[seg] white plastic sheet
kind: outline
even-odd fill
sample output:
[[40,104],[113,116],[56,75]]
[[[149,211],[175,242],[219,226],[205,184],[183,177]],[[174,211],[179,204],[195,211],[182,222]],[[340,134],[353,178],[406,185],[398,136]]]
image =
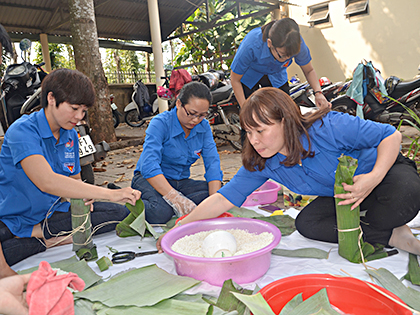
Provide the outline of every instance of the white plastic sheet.
[[[261,288],[278,279],[295,275],[317,273],[322,273],[347,276],[347,274],[365,281],[371,281],[362,264],[353,264],[338,255],[338,245],[306,239],[296,231],[292,234],[282,238],[277,248],[292,249],[314,247],[330,252],[329,259],[317,259],[295,258],[271,255],[271,267],[265,275],[253,283],[241,284],[244,288],[253,289],[257,285]],[[94,242],[97,247],[98,257],[107,256],[111,259],[112,253],[107,247],[107,245],[119,251],[133,251],[137,252],[155,250],[155,240],[150,237],[144,238],[136,237],[120,238],[114,233],[107,233],[102,235],[94,236]],[[157,254],[135,258],[133,261],[112,266],[107,270],[101,273],[95,262],[89,262],[90,267],[105,280],[111,276],[125,270],[154,264],[172,274],[176,274],[175,266],[171,257],[165,254]],[[48,249],[44,252],[31,257],[13,266],[13,270],[23,270],[37,265],[44,260],[50,263],[71,257],[74,253],[71,244]],[[400,254],[366,263],[372,268],[386,268],[399,278],[407,272],[408,264],[408,253],[400,250]],[[203,283],[185,292],[190,294],[201,293],[217,296],[220,292],[220,287],[214,286],[202,281]],[[295,217],[299,211],[289,208],[285,213]],[[267,213],[255,207],[250,208],[267,216]],[[417,226],[416,222],[420,222],[420,215],[411,222]],[[419,231],[412,231],[419,234]],[[418,287],[414,287],[420,291]]]

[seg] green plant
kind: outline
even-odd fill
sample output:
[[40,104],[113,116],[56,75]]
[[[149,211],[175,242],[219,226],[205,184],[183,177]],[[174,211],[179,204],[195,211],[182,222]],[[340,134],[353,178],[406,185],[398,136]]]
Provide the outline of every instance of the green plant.
[[[420,119],[418,115],[417,115],[415,111],[394,99],[388,96],[386,96],[401,105],[409,114],[413,121],[406,119],[405,118],[401,120],[396,130],[400,130],[401,127],[404,122],[408,124],[414,128],[420,133]],[[407,156],[408,157],[412,156],[413,161],[415,157],[416,157],[420,150],[420,146],[419,142],[420,140],[420,136],[412,137],[406,135],[407,137],[411,142],[408,149]],[[416,161],[416,163],[420,163],[418,162]]]

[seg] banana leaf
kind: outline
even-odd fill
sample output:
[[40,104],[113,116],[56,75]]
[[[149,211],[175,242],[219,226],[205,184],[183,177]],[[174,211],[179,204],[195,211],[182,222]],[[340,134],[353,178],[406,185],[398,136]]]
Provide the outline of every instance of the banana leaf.
[[380,268],[376,270],[365,269],[365,271],[372,276],[386,289],[393,293],[406,303],[410,307],[420,312],[420,292],[404,285],[397,277],[385,268]]
[[145,219],[144,206],[143,200],[139,199],[134,206],[126,202],[126,207],[129,209],[130,213],[125,219],[116,226],[116,232],[119,237],[126,237],[135,236],[139,235],[143,237],[148,236],[152,236],[156,239],[160,236]]
[[299,293],[283,307],[279,315],[287,315],[291,313],[297,306],[303,302],[302,293]]
[[83,199],[77,199],[71,198],[71,207],[72,229],[77,231],[73,235],[73,250],[80,259],[93,260],[98,258],[96,247],[93,243],[92,236],[92,229],[90,211],[90,206],[85,206]]
[[[250,295],[254,292],[251,290],[245,289],[238,285],[231,279],[224,282],[216,304],[213,304],[223,310],[229,312],[236,310],[239,315],[243,315],[245,313],[246,307],[244,304],[233,295],[231,294],[232,292]],[[212,302],[207,300],[210,304]]]
[[146,315],[175,315],[173,314],[182,315],[184,314],[189,315],[193,314],[202,315],[206,315],[210,305],[205,302],[201,299],[201,295],[188,296],[184,294],[185,295],[178,295],[172,298],[160,302],[152,306],[137,307],[135,306],[121,306],[109,308],[106,305],[96,302],[93,307],[97,315],[139,315],[137,314]]
[[294,311],[289,312],[288,315],[311,315],[315,314],[320,315],[341,315],[332,308],[328,298],[327,292],[325,288],[323,288],[315,294],[307,299],[301,303],[297,305],[298,306],[292,310]]
[[138,199],[135,206],[130,205],[132,204],[126,203],[126,207],[129,209],[130,213],[125,219],[116,226],[116,232],[119,237],[125,237],[136,236],[140,234],[135,230],[130,227],[130,224],[134,222],[134,221],[144,210],[144,204],[142,200]]
[[[361,228],[360,227],[360,207],[351,210],[351,205],[338,205],[338,203],[344,199],[335,198],[337,220],[339,251],[339,255],[354,263],[365,263],[363,262],[389,256],[383,249],[383,247],[376,247],[368,243],[363,241]],[[349,185],[353,185],[353,177],[358,164],[357,159],[342,155],[339,160],[335,176],[334,193],[337,194],[344,194],[349,192],[344,190],[342,183],[345,183]]]
[[409,256],[408,272],[407,273],[403,278],[409,281],[413,284],[418,285],[420,285],[420,268],[418,260],[416,255],[410,253]]
[[109,258],[105,256],[102,256],[101,258],[96,261],[96,263],[98,266],[101,272],[109,269],[109,267],[113,265],[113,264]]
[[264,215],[258,213],[253,210],[241,207],[234,207],[227,211],[228,212],[232,214],[236,217],[251,218],[260,217],[264,217]]
[[316,248],[305,248],[293,250],[291,250],[280,249],[274,248],[271,253],[275,255],[289,257],[309,258],[322,259],[328,259],[329,254],[330,253],[323,250]]
[[194,279],[170,274],[154,265],[150,265],[142,268],[132,270],[117,276],[101,284],[84,291],[74,294],[75,298],[79,298],[88,299],[93,302],[100,302],[108,307],[125,306],[129,305],[140,307],[154,305],[161,301],[172,297],[179,293],[184,291],[201,282]]
[[[52,268],[57,268],[63,270],[68,266],[76,263],[79,262],[79,261],[76,256],[72,256],[72,257],[62,260],[53,263],[49,263]],[[24,274],[31,273],[34,271],[38,270],[38,266],[36,266],[34,267],[18,271],[16,272],[19,274]]]
[[96,315],[96,313],[93,309],[93,304],[91,301],[83,299],[76,299],[74,303],[74,315]]
[[234,292],[231,293],[239,300],[247,306],[251,312],[255,315],[275,315],[275,314],[261,294],[262,293],[258,293],[253,295],[246,295]]
[[277,227],[281,232],[281,236],[286,236],[291,234],[296,230],[295,223],[295,219],[294,219],[288,215],[275,215],[277,216],[261,217],[253,217],[251,218],[256,219],[271,223]]
[[[78,275],[85,283],[85,290],[101,281],[102,277],[96,274],[89,266],[85,260],[78,260],[75,256],[71,256],[73,257],[60,261],[56,262],[50,264],[52,268],[56,268],[68,272],[72,272]],[[23,274],[30,273],[36,270],[38,270],[38,266],[32,268],[24,270],[18,272],[19,274]]]

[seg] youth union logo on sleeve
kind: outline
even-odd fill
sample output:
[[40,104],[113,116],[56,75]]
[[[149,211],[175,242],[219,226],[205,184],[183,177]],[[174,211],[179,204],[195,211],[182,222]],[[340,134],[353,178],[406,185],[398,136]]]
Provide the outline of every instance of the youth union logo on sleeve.
[[75,164],[73,163],[64,163],[64,168],[68,170],[72,173],[73,173]]
[[195,150],[194,153],[195,154],[199,156],[200,158],[201,156],[201,151],[203,150],[199,149],[201,150]]
[[69,151],[73,151],[74,143],[75,142],[71,139],[69,139],[69,140],[65,145],[65,146],[68,152]]

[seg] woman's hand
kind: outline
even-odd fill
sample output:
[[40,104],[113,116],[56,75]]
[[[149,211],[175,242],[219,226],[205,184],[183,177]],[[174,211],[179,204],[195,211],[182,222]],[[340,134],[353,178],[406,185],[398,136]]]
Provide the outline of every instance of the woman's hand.
[[17,275],[4,278],[0,280],[0,313],[10,315],[19,315],[28,314],[29,310],[26,301],[26,293],[24,290],[26,286],[29,281],[31,274],[26,274],[24,275]]
[[180,192],[173,188],[165,195],[161,197],[174,209],[175,214],[179,217],[190,213],[196,206],[196,205],[193,201],[186,197]]
[[162,239],[165,234],[164,234],[160,236],[159,237],[157,241],[156,246],[156,247],[159,253],[163,253],[163,250],[161,244]]
[[111,190],[110,188],[110,196],[109,200],[113,202],[118,202],[127,203],[127,202],[134,206],[135,205],[137,200],[141,198],[141,192],[137,190],[130,187],[126,187],[126,188]]
[[316,93],[315,96],[315,102],[317,107],[321,109],[326,107],[331,108],[332,106],[332,105],[325,97],[322,93]]
[[356,207],[360,205],[363,201],[373,190],[379,183],[377,179],[369,173],[370,174],[364,174],[358,175],[353,178],[354,184],[350,185],[343,183],[343,188],[349,193],[343,194],[338,194],[333,197],[343,199],[345,200],[339,202],[338,205],[346,205],[353,204],[351,210],[355,209]]

